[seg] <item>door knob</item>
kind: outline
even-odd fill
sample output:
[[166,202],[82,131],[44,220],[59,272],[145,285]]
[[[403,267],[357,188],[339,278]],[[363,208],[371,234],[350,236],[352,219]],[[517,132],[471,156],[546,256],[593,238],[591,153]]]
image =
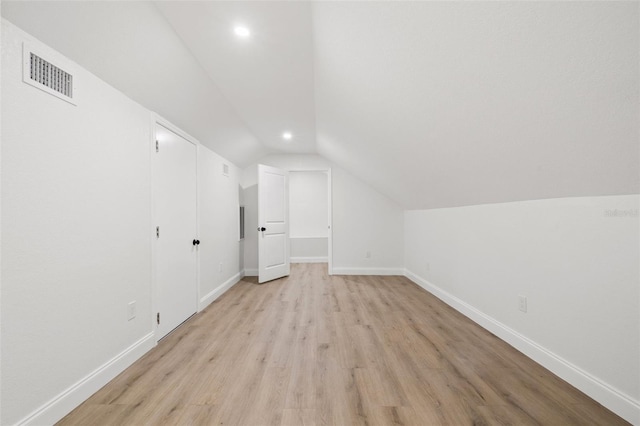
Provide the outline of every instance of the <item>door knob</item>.
[[260,227],[259,226],[258,231],[262,231],[262,232],[266,231],[266,228],[264,227]]
[[201,243],[199,242],[201,241],[194,239],[192,243],[194,246],[198,245]]

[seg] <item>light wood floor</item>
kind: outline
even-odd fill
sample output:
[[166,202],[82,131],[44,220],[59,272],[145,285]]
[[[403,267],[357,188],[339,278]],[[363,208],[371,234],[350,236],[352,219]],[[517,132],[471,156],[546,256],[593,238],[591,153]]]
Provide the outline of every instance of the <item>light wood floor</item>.
[[627,423],[405,278],[399,277],[327,276],[325,265],[317,264],[293,264],[291,277],[259,285],[252,279],[244,279],[206,309],[169,335],[155,348],[62,420],[60,425],[212,425],[478,425],[483,424],[614,425]]

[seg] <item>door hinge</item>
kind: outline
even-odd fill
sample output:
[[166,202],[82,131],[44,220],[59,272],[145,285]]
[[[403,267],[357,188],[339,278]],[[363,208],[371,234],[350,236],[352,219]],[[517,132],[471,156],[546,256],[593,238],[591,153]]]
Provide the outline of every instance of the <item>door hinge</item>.
[[159,238],[160,234],[160,228],[158,225],[156,228],[156,237]]
[[155,142],[156,153],[160,152],[159,151],[159,142],[157,139]]
[[157,323],[159,326],[160,322],[160,314],[158,311],[157,316]]

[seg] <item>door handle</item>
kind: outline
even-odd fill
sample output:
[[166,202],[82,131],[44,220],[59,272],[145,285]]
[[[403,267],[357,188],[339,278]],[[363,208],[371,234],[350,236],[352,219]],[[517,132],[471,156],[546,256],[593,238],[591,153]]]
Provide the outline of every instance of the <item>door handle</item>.
[[266,232],[266,228],[264,227],[258,227],[258,231],[264,232],[265,230]]
[[201,243],[199,242],[201,241],[194,239],[192,243],[194,246],[198,245]]

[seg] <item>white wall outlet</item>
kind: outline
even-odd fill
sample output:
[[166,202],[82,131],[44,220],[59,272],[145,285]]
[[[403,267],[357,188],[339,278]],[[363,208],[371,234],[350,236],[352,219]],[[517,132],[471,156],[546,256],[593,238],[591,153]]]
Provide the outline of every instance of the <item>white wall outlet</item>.
[[370,259],[371,257],[371,253],[370,251],[366,251],[365,257],[366,259]]
[[221,261],[219,264],[218,272],[222,272],[223,267],[223,263]]
[[430,272],[430,263],[428,262],[425,263],[425,268],[426,272]]
[[131,320],[135,318],[136,314],[136,301],[133,301],[128,304],[128,311],[127,309],[128,315],[128,320]]
[[519,295],[518,298],[518,309],[521,311],[526,313],[527,311],[527,300],[526,296]]

